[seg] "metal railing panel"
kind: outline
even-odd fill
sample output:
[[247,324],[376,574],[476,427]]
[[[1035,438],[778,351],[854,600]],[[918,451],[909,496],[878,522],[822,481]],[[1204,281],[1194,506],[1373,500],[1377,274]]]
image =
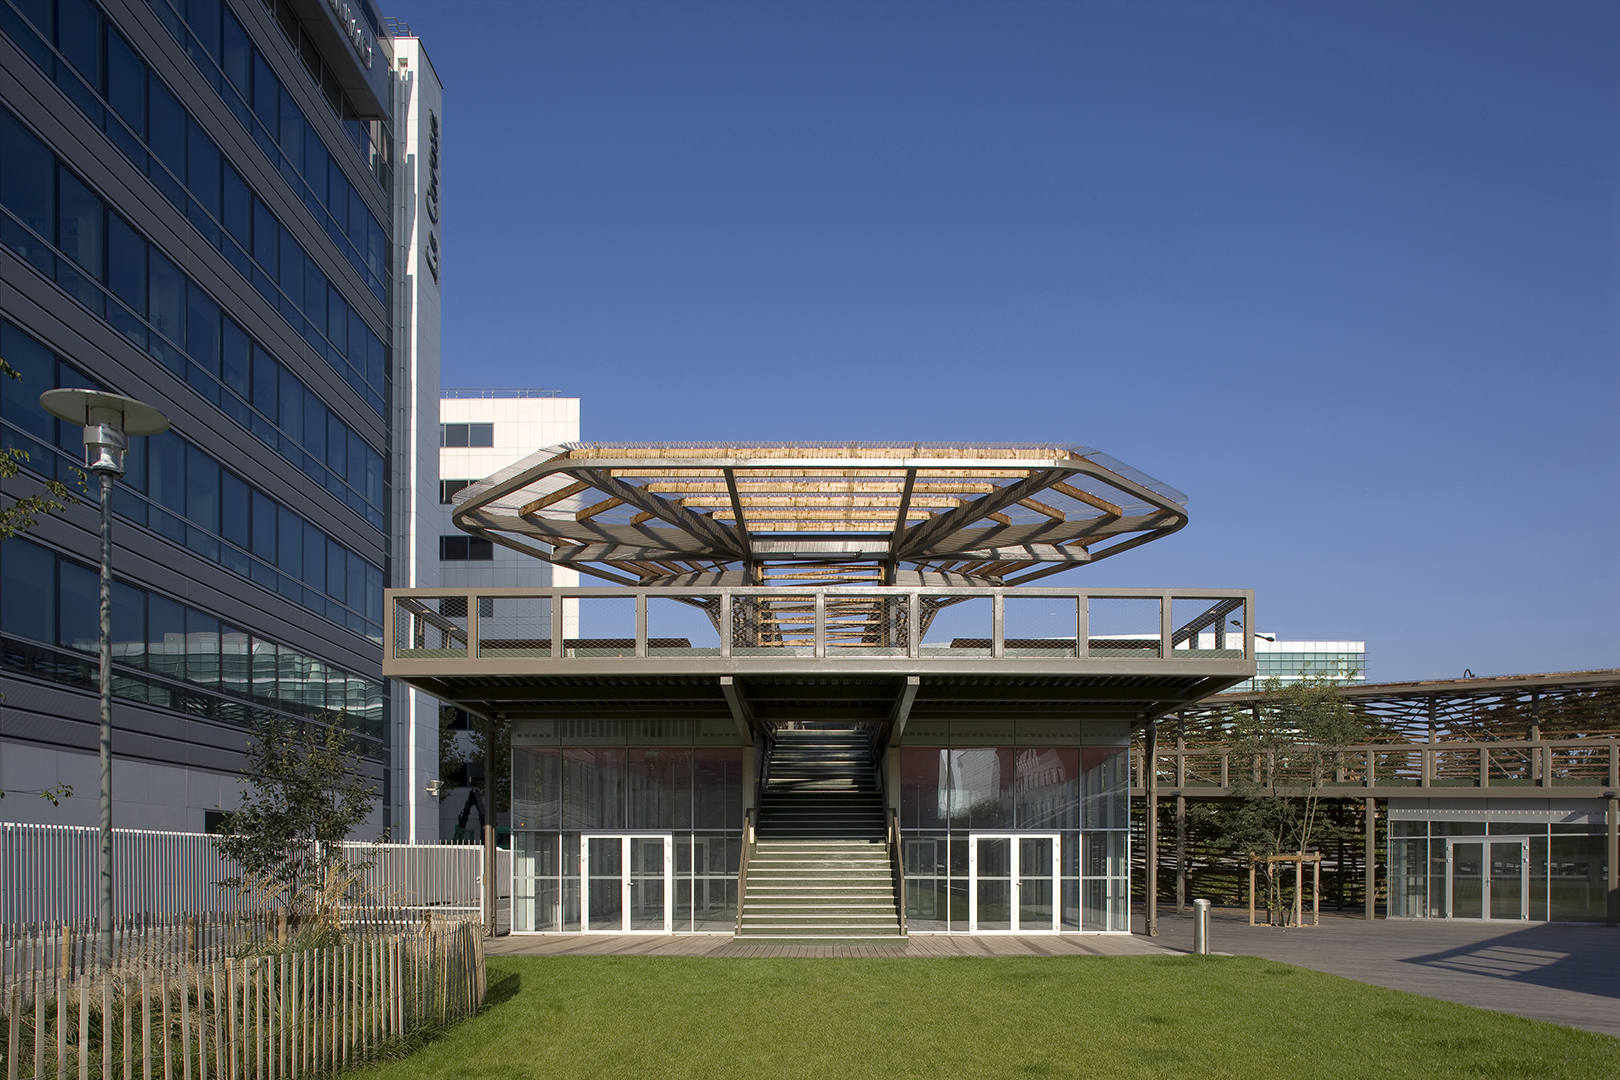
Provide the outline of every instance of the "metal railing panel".
[[[210,834],[148,830],[114,829],[114,911],[116,917],[227,914],[263,909],[266,899],[221,884],[238,873],[237,863],[220,855]],[[0,823],[0,925],[22,923],[72,923],[94,921],[97,911],[99,831],[93,827],[14,823]],[[483,848],[478,846],[347,843],[342,845],[346,857],[355,864],[374,858],[376,863],[362,874],[357,901],[367,906],[476,912],[482,909]],[[510,851],[498,851],[496,884],[501,896],[510,895]]]
[[[1149,591],[1114,589],[999,589],[983,587],[935,588],[830,586],[823,588],[671,588],[388,590],[390,660],[547,659],[785,658],[1006,660],[1217,661],[1252,660],[1253,595],[1243,590]],[[552,632],[564,607],[573,613],[561,634]]]

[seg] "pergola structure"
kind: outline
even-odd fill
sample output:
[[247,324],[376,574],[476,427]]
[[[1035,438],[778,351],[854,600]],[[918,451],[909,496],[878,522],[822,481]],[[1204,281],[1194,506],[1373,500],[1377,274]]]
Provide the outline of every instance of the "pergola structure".
[[1184,495],[1094,450],[1076,445],[892,444],[636,445],[592,443],[546,448],[458,495],[454,517],[458,527],[498,543],[619,584],[649,586],[757,586],[783,584],[1018,585],[1125,551],[1174,532],[1187,524]]
[[[1491,815],[1518,828],[1542,815],[1556,821],[1579,818],[1604,834],[1603,884],[1608,895],[1603,916],[1611,926],[1620,921],[1620,669],[1597,670],[1337,686],[1334,691],[1366,722],[1366,741],[1340,749],[1343,763],[1321,793],[1324,798],[1361,802],[1365,813],[1363,867],[1376,866],[1380,854],[1375,847],[1377,802],[1419,818],[1481,821]],[[1301,767],[1270,755],[1252,761],[1231,749],[1232,715],[1269,707],[1272,696],[1263,691],[1214,695],[1141,729],[1133,756],[1132,793],[1146,799],[1146,874],[1151,894],[1157,874],[1157,803],[1162,797],[1175,800],[1176,837],[1171,853],[1179,906],[1184,901],[1188,874],[1186,800],[1222,800],[1234,797],[1233,778],[1251,777],[1278,793],[1303,793]],[[1377,890],[1369,880],[1363,894],[1367,918],[1373,917]]]

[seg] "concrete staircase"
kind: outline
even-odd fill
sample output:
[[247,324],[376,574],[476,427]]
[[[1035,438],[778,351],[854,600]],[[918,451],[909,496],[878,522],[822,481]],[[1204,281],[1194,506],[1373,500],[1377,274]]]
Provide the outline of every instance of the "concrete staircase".
[[748,868],[739,939],[784,944],[875,944],[903,942],[896,906],[882,808],[864,734],[857,730],[778,731]]

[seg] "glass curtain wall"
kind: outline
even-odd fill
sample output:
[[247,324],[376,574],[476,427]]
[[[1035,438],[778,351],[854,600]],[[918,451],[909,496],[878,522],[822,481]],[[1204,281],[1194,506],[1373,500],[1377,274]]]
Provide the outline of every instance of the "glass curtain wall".
[[912,932],[969,932],[970,850],[971,837],[978,833],[1055,833],[1059,839],[1059,929],[1065,931],[1128,931],[1128,789],[1126,748],[983,747],[979,748],[901,748],[901,821],[908,929]]
[[[122,580],[114,580],[112,596],[113,693],[115,697],[199,717],[244,725],[271,718],[263,708],[324,722],[338,721],[378,745],[367,752],[379,753],[385,736],[382,684],[224,622],[211,614]],[[96,665],[88,660],[99,652],[99,577],[96,569],[16,536],[0,544],[0,667],[71,685],[94,686]]]
[[672,926],[675,932],[733,932],[737,917],[737,881],[741,857],[743,813],[743,749],[662,746],[655,748],[613,747],[537,748],[513,747],[512,825],[514,858],[513,929],[519,932],[580,932],[580,847],[582,834],[672,834],[674,843],[673,864]]
[[[1487,845],[1495,837],[1526,842],[1527,901],[1526,916],[1530,921],[1601,922],[1606,918],[1606,836],[1602,822],[1446,821],[1391,821],[1389,845],[1389,916],[1397,918],[1479,918],[1484,913],[1478,897],[1479,860],[1484,847],[1467,847],[1468,858],[1448,860],[1448,848],[1455,843]],[[1513,868],[1492,857],[1492,881],[1497,891],[1520,892],[1520,883]],[[1518,917],[1516,906],[1493,903],[1492,917]]]

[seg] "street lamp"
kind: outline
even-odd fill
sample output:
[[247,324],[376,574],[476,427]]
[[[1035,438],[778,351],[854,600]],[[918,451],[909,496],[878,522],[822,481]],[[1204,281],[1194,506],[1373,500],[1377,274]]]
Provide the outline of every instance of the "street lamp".
[[83,426],[86,467],[100,478],[99,689],[100,695],[100,829],[98,947],[101,963],[109,967],[112,961],[113,899],[111,735],[111,493],[114,480],[125,472],[124,461],[128,437],[160,434],[168,429],[170,421],[154,408],[125,396],[84,389],[53,389],[40,395],[40,405],[58,419]]

